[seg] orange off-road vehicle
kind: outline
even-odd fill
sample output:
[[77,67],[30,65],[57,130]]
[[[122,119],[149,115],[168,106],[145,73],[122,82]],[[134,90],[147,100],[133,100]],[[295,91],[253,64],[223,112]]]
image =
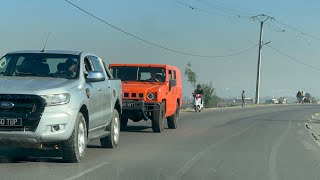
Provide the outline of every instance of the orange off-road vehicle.
[[164,128],[165,119],[167,119],[168,128],[172,129],[176,129],[178,125],[179,114],[182,103],[182,87],[181,74],[179,69],[173,66],[156,64],[111,64],[110,67],[114,78],[121,79],[123,87],[123,101],[122,106],[121,127],[122,129],[126,127],[129,119],[135,122],[151,119],[153,132],[162,132]]

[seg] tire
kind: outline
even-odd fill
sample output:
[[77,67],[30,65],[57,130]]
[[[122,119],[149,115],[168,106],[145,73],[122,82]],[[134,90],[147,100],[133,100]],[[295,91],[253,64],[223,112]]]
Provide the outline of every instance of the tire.
[[200,107],[196,105],[195,107],[195,111],[198,112],[199,112]]
[[86,124],[84,117],[82,113],[78,113],[76,124],[74,128],[73,132],[71,136],[68,140],[61,143],[60,145],[60,149],[63,161],[71,163],[78,163],[84,157],[87,144],[87,133],[88,135]]
[[126,117],[121,117],[121,121],[120,126],[121,124],[120,128],[121,130],[125,130],[127,126],[128,122],[128,118]]
[[179,120],[180,108],[179,104],[177,102],[176,106],[176,110],[175,114],[167,118],[167,122],[169,130],[170,129],[177,129]]
[[109,135],[105,137],[100,139],[101,146],[104,148],[115,148],[117,147],[119,142],[120,128],[120,119],[118,111],[115,109],[114,108],[112,119],[110,124],[109,125],[106,130],[110,132],[110,135]]
[[163,132],[164,128],[165,114],[165,102],[162,102],[160,105],[160,106],[159,110],[153,112],[152,115],[152,129],[154,133],[159,133]]

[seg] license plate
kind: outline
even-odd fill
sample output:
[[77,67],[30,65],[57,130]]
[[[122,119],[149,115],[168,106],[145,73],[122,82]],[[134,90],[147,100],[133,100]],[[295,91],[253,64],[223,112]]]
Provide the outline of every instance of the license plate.
[[125,103],[124,105],[126,106],[124,107],[133,108],[135,107],[135,103]]
[[0,126],[22,126],[22,119],[20,118],[0,118]]

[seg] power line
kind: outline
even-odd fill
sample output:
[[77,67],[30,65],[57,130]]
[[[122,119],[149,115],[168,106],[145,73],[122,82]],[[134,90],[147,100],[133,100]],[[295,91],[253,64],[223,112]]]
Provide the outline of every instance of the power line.
[[201,11],[206,13],[220,16],[227,17],[226,15],[221,14],[213,12],[208,11],[204,9],[199,8],[185,3],[180,1],[176,1],[176,2],[188,7],[189,8],[193,10],[196,10]]
[[241,12],[227,8],[217,5],[205,0],[195,0],[207,6],[220,11],[231,15],[235,16],[239,18],[249,18],[249,16],[246,17],[239,14],[253,15],[249,13],[247,13]]
[[195,0],[203,4],[212,8],[228,14],[234,15],[238,17],[240,17],[240,15],[235,13],[229,12],[225,10],[215,6],[216,5],[212,4],[209,2],[201,0]]
[[125,34],[141,41],[148,44],[165,50],[180,54],[189,56],[205,58],[218,58],[234,56],[250,51],[252,49],[258,45],[255,45],[249,48],[244,50],[237,53],[230,54],[224,55],[206,55],[194,54],[177,50],[176,49],[172,49],[168,47],[146,40],[138,36],[124,30],[115,26],[108,22],[100,18],[86,10],[73,3],[68,0],[63,0],[65,1],[79,10],[94,18],[103,23]]
[[320,71],[320,68],[318,68],[314,66],[307,64],[295,58],[294,58],[291,56],[275,48],[268,44],[267,46],[277,52],[289,58],[290,59],[303,65],[313,69],[318,70]]
[[299,29],[289,25],[285,23],[281,22],[277,20],[274,22],[276,22],[281,25],[285,26],[293,30],[305,35],[315,39],[320,40],[320,38],[317,37],[313,35],[307,33]]
[[255,15],[253,13],[249,13],[241,11],[236,10],[229,8],[227,8],[221,5],[215,1],[215,4],[211,2],[203,0],[201,1],[204,1],[212,5],[214,5],[221,8],[222,9],[224,9],[228,11],[240,14],[245,14],[250,16]]
[[267,23],[268,27],[270,31],[278,32],[279,34],[279,32],[283,33],[287,31],[284,29],[282,29],[278,27],[272,27],[270,23]]

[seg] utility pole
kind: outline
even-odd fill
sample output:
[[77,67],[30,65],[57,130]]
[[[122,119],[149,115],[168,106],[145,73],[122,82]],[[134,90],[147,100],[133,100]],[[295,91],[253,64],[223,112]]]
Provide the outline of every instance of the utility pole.
[[260,90],[260,75],[261,65],[262,53],[262,49],[263,45],[270,43],[271,42],[263,43],[263,28],[264,22],[265,22],[270,19],[273,20],[274,20],[274,18],[263,14],[260,15],[254,16],[251,17],[252,20],[256,20],[260,21],[260,34],[259,45],[258,62],[257,73],[256,86],[256,90],[255,103],[258,104],[259,104]]

